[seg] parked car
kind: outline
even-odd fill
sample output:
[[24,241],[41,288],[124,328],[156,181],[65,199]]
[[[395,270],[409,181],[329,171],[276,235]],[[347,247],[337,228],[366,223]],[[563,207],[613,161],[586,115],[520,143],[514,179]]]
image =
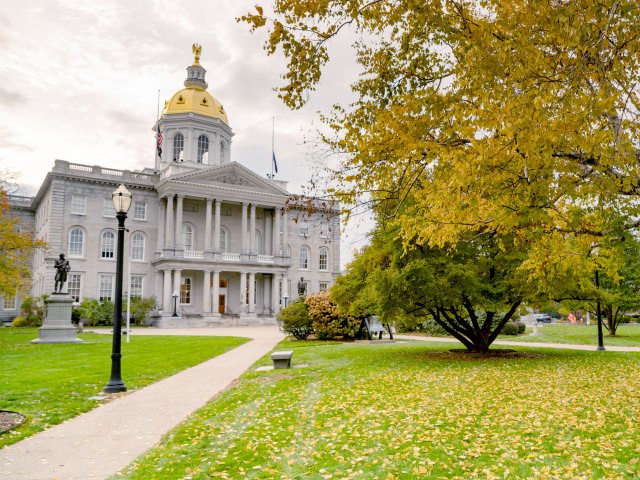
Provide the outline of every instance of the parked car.
[[551,323],[552,319],[551,318],[548,314],[535,314],[534,317],[536,319],[537,323]]

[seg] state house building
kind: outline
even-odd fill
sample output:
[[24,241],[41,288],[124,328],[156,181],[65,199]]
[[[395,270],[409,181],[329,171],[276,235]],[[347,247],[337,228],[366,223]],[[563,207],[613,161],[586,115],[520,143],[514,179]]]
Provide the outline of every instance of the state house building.
[[[115,283],[116,232],[117,222],[110,194],[123,183],[134,196],[126,221],[124,287],[132,295],[158,298],[157,324],[167,326],[180,325],[269,324],[278,310],[298,296],[298,282],[310,293],[328,289],[339,273],[340,232],[338,208],[329,202],[317,199],[297,203],[286,189],[286,182],[260,176],[232,159],[232,132],[224,106],[207,91],[206,71],[199,63],[199,52],[196,48],[195,62],[187,68],[185,87],[174,94],[165,106],[154,130],[161,132],[161,155],[156,155],[155,165],[140,171],[119,170],[107,167],[79,164],[57,160],[34,198],[11,198],[13,211],[48,244],[47,252],[37,252],[33,259],[31,295],[51,294],[55,285],[53,262],[62,251],[71,263],[67,286],[69,294],[79,301],[86,297],[102,300],[113,298]],[[19,309],[15,299],[4,299],[3,305]],[[178,317],[174,317],[174,292],[178,293],[176,310]],[[12,308],[2,308],[5,317]]]

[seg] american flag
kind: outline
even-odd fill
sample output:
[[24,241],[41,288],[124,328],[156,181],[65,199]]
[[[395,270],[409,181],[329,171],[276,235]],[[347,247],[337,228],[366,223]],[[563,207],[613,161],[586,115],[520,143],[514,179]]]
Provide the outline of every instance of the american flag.
[[162,149],[163,135],[160,129],[159,124],[157,127],[157,132],[156,136],[157,142],[157,153],[160,158],[162,158]]

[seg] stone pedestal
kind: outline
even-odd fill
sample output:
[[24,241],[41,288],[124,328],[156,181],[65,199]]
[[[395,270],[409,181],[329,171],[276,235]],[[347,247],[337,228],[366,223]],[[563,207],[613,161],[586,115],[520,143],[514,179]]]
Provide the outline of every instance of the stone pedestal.
[[45,300],[47,310],[47,314],[42,327],[39,330],[39,338],[32,340],[32,343],[80,343],[84,342],[76,337],[77,329],[71,324],[73,298],[66,294],[53,294]]

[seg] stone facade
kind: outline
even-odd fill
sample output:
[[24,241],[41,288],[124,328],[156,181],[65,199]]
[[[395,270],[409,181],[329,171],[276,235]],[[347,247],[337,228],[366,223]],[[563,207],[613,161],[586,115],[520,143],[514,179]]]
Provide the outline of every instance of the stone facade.
[[[231,159],[232,130],[227,124],[223,107],[199,84],[188,78],[185,89],[175,94],[165,108],[153,130],[162,132],[160,146],[163,155],[156,155],[154,167],[140,171],[118,170],[106,167],[85,165],[58,160],[28,207],[23,206],[20,214],[32,225],[36,235],[47,242],[49,251],[37,253],[33,260],[32,296],[53,292],[53,262],[62,251],[71,263],[67,287],[76,301],[86,298],[112,298],[115,285],[116,221],[110,194],[122,183],[132,192],[133,200],[126,222],[124,284],[134,295],[155,296],[158,304],[157,320],[160,325],[207,325],[272,323],[275,312],[298,296],[298,282],[303,281],[308,293],[328,289],[339,273],[340,257],[339,207],[321,199],[298,200],[286,190],[286,182],[262,177]],[[192,112],[171,110],[182,100],[201,104]],[[189,75],[200,75],[204,83],[204,68],[188,67]],[[209,114],[209,106],[216,107],[215,114]],[[174,306],[174,291],[179,295]]]

